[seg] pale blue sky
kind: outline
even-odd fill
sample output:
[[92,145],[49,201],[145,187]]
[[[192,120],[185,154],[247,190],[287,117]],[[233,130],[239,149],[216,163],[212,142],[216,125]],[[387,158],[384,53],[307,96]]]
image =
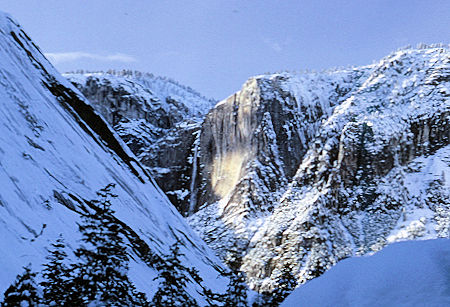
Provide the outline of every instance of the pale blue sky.
[[179,0],[6,0],[0,0],[0,9],[13,15],[24,27],[45,53],[52,53],[51,59],[61,72],[78,69],[101,70],[130,68],[170,77],[199,91],[206,96],[222,99],[238,90],[248,77],[262,73],[284,70],[322,69],[337,66],[364,65],[381,58],[397,48],[410,44],[424,43],[450,42],[450,0],[314,0],[302,1],[280,0],[276,1],[260,0],[205,0],[201,1]]

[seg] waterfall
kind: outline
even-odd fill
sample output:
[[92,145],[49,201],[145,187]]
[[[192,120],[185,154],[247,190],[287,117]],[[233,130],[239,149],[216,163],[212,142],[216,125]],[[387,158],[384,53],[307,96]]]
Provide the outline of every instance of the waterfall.
[[200,130],[199,131],[195,133],[197,134],[195,139],[194,142],[194,150],[192,162],[192,170],[190,188],[190,197],[189,210],[188,214],[191,215],[194,211],[196,203],[195,183],[196,179],[197,171],[198,149],[200,144]]

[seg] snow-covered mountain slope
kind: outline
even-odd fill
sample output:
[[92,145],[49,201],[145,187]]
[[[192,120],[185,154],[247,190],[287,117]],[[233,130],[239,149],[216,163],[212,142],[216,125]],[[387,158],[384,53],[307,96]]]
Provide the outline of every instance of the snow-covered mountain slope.
[[422,306],[437,307],[450,305],[450,239],[438,239],[416,242],[408,242],[396,243],[369,257],[358,257],[345,259],[323,275],[307,283],[294,291],[281,305],[285,307],[292,306],[387,306]]
[[[153,279],[157,274],[156,270],[142,261],[148,251],[156,257],[168,251],[170,245],[178,239],[183,242],[184,265],[198,269],[207,286],[217,292],[222,291],[227,281],[220,277],[218,271],[222,270],[221,263],[201,239],[195,234],[123,142],[76,88],[56,71],[17,23],[6,14],[0,13],[0,244],[1,254],[0,261],[0,294],[11,283],[24,266],[31,262],[36,271],[44,261],[47,247],[62,233],[71,249],[77,249],[79,242],[78,224],[81,215],[88,207],[86,200],[94,199],[98,190],[111,183],[117,184],[113,192],[119,196],[112,205],[118,219],[126,225],[126,234],[132,259],[130,277],[136,284],[139,290],[151,295],[159,285]],[[198,297],[198,289],[193,282],[190,286],[192,296]]]
[[[182,213],[189,216],[189,222],[222,259],[233,262],[235,257],[241,260],[241,269],[246,272],[249,284],[255,289],[268,290],[275,288],[282,268],[289,265],[300,283],[319,276],[343,258],[378,250],[389,243],[401,240],[448,237],[450,224],[449,163],[450,126],[449,51],[447,46],[421,46],[397,51],[369,66],[315,73],[262,75],[249,79],[240,91],[219,103],[203,118],[184,111],[174,111],[171,121],[161,120],[159,109],[146,113],[129,101],[153,101],[140,92],[152,89],[139,81],[101,74],[68,76],[94,103],[138,157],[156,177],[163,189]],[[157,96],[155,105],[166,99]]]
[[154,76],[150,74],[129,71],[115,72],[105,73],[64,74],[89,100],[97,111],[103,115],[156,180],[159,185],[179,211],[185,214],[189,211],[189,197],[191,185],[190,178],[193,166],[192,159],[194,148],[201,122],[206,112],[212,108],[215,102],[202,96],[188,87],[183,86],[169,79]]
[[[406,165],[396,167],[384,177],[377,178],[375,186],[358,185],[349,190],[338,189],[349,194],[348,206],[360,203],[361,207],[344,212],[330,205],[335,201],[333,188],[327,187],[322,190],[315,186],[307,186],[301,190],[289,189],[271,216],[267,217],[261,227],[254,233],[243,262],[244,268],[251,276],[255,274],[251,281],[264,287],[272,284],[279,271],[284,265],[293,263],[295,274],[300,282],[319,276],[343,258],[379,250],[387,244],[398,241],[442,237],[449,238],[450,220],[450,197],[449,170],[450,145],[427,157],[419,157]],[[272,265],[271,278],[266,278],[258,272],[269,265]],[[367,190],[373,188],[373,199],[369,202],[365,199]],[[299,198],[289,199],[294,194]]]
[[189,218],[190,223],[222,258],[242,258],[242,266],[252,287],[263,290],[276,287],[279,271],[288,264],[300,282],[319,276],[342,258],[381,249],[388,243],[403,239],[448,237],[450,224],[449,166],[450,152],[450,53],[447,46],[433,46],[424,48],[399,50],[373,65],[352,69],[306,74],[285,73],[251,78],[238,93],[221,102],[208,113],[202,126],[198,156],[198,170],[194,187],[197,212]]

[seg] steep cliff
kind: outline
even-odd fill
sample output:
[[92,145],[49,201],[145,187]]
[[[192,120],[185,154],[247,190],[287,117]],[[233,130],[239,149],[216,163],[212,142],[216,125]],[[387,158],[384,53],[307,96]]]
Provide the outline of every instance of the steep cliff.
[[96,110],[111,124],[119,135],[155,179],[157,183],[181,213],[186,215],[190,210],[190,202],[189,198],[191,186],[190,178],[193,170],[194,148],[201,122],[206,112],[214,105],[215,101],[207,99],[188,87],[183,86],[169,79],[158,77],[145,73],[125,71],[115,72],[105,73],[82,73],[65,75],[88,99]]
[[[159,273],[147,259],[159,259],[163,253],[167,253],[171,244],[178,240],[182,242],[182,251],[187,255],[182,260],[187,267],[197,268],[208,287],[221,291],[227,282],[219,274],[223,267],[205,243],[193,232],[129,149],[77,89],[58,73],[44,57],[38,48],[15,21],[8,15],[0,13],[0,231],[2,255],[0,259],[0,294],[12,282],[23,266],[32,263],[34,270],[39,270],[44,262],[48,247],[61,233],[66,240],[70,253],[78,247],[80,235],[78,228],[80,217],[93,210],[89,200],[96,198],[96,191],[112,183],[116,186],[114,192],[119,197],[112,203],[116,220],[124,229],[122,235],[127,245],[130,258],[130,277],[140,291],[144,291],[151,298],[159,284],[152,279]],[[197,282],[189,280],[189,291],[201,303],[206,304],[198,293],[201,289]]]
[[448,237],[450,209],[449,186],[450,103],[449,96],[450,72],[448,47],[439,47],[399,50],[371,66],[311,74],[282,74],[258,76],[249,80],[240,92],[219,103],[207,116],[202,127],[199,156],[200,166],[196,184],[198,212],[189,218],[191,224],[222,258],[242,258],[242,268],[246,273],[251,286],[260,289],[272,289],[284,265],[292,266],[294,275],[302,282],[321,274],[340,259],[380,249],[389,242],[409,238]]
[[[450,232],[449,160],[450,128],[449,51],[447,46],[424,46],[420,48],[399,50],[372,65],[314,73],[285,73],[257,76],[248,80],[240,91],[220,102],[204,116],[182,107],[165,113],[159,107],[147,113],[135,110],[127,101],[148,101],[148,111],[166,98],[141,98],[156,92],[146,85],[125,86],[131,79],[115,81],[114,76],[96,75],[69,77],[86,95],[90,96],[99,111],[104,107],[105,115],[137,156],[152,172],[163,189],[183,215],[187,215],[190,224],[223,260],[233,263],[238,259],[250,285],[257,290],[270,290],[276,288],[282,270],[288,265],[299,282],[303,282],[320,275],[341,259],[378,250],[390,243],[401,240],[448,237]],[[118,111],[120,115],[117,123],[110,115]],[[127,88],[121,95],[111,94],[121,88]],[[189,106],[181,98],[178,105]],[[148,94],[140,94],[139,86]],[[166,113],[171,119],[162,121]]]

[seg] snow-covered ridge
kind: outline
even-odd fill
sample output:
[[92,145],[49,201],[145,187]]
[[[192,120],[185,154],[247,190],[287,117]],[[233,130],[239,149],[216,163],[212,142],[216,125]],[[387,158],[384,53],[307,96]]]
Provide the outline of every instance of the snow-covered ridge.
[[[204,115],[213,107],[216,102],[203,96],[189,87],[180,84],[170,79],[162,77],[154,76],[153,74],[129,71],[117,72],[112,71],[108,72],[66,73],[62,75],[67,78],[78,87],[84,89],[88,87],[88,83],[96,82],[98,86],[106,85],[110,87],[130,94],[130,95],[139,97],[143,104],[143,109],[151,105],[156,105],[162,108],[167,112],[180,111],[176,108],[182,109],[185,112],[184,117],[189,116],[193,117]],[[172,104],[175,100],[180,106]]]
[[[319,276],[338,261],[355,254],[361,254],[380,249],[387,244],[398,240],[443,237],[448,237],[450,202],[445,176],[447,172],[450,138],[450,54],[447,46],[433,46],[399,50],[370,66],[319,73],[299,74],[284,73],[258,76],[250,79],[239,92],[218,104],[206,117],[202,130],[200,178],[198,212],[190,218],[190,223],[223,258],[243,257],[242,269],[247,273],[250,286],[261,289],[275,288],[278,274],[285,264],[291,266],[300,282]],[[416,165],[421,158],[440,166],[432,170],[436,180],[429,182],[424,170]],[[411,180],[411,169],[417,169],[415,193],[405,188],[404,182]]]
[[[416,186],[418,195],[405,188],[403,183],[415,177],[409,171],[418,168],[416,158],[431,159],[441,166],[436,172],[442,172],[449,142],[449,54],[446,45],[398,50],[377,63],[368,66],[306,74],[281,73],[250,78],[240,91],[217,104],[206,116],[204,122],[189,122],[193,115],[180,115],[184,120],[168,130],[161,129],[158,122],[152,124],[134,108],[127,116],[140,118],[135,122],[126,120],[114,127],[137,155],[159,179],[171,199],[182,213],[198,212],[189,218],[190,223],[223,259],[243,258],[242,267],[252,288],[271,289],[277,286],[277,276],[284,265],[294,261],[293,271],[300,282],[317,277],[342,258],[378,250],[387,244],[398,240],[443,237],[448,236],[449,212],[445,180],[421,181]],[[156,107],[162,100],[151,91],[141,95],[136,88],[150,89],[143,85],[126,87],[132,80],[119,79],[117,84],[113,76],[103,75],[90,78],[96,83],[125,85],[124,95],[114,101],[126,104],[129,99],[148,101]],[[91,98],[102,92],[100,87],[92,91]],[[425,171],[420,170],[416,177],[425,178]],[[82,80],[84,94],[90,86]],[[109,96],[101,94],[100,100],[108,102]],[[105,109],[106,118],[115,112]],[[160,118],[157,112],[152,111],[153,118]],[[168,160],[181,162],[168,165]],[[172,119],[178,113],[171,111]]]
[[[132,153],[112,129],[73,85],[57,72],[16,22],[5,14],[0,14],[0,222],[0,246],[2,253],[0,260],[0,292],[3,292],[25,265],[32,263],[36,271],[44,261],[47,247],[62,233],[71,250],[76,249],[79,243],[78,222],[86,200],[94,199],[98,190],[111,183],[117,184],[114,192],[119,197],[112,203],[117,218],[128,226],[152,252],[157,255],[167,252],[170,245],[179,239],[183,242],[185,266],[197,268],[205,282],[211,288],[221,291],[225,282],[214,268],[221,269],[220,262],[203,242],[193,232],[178,212],[170,203]],[[151,297],[158,285],[152,281],[157,272],[142,260],[138,250],[129,237],[132,258],[130,276],[140,291],[144,291]],[[198,296],[195,284],[190,284],[191,295]]]

